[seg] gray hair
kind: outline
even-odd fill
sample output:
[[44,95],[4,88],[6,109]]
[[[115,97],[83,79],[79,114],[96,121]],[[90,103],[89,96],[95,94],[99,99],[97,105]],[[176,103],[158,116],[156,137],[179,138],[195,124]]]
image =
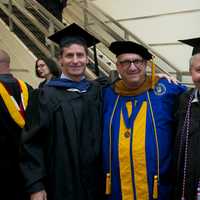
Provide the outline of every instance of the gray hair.
[[193,67],[193,62],[195,58],[200,57],[200,53],[194,55],[190,58],[189,63],[189,68],[191,71],[192,65]]

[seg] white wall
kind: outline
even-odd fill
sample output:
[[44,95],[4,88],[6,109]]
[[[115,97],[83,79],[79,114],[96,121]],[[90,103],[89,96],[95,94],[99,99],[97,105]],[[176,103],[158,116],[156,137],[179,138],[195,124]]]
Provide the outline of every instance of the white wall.
[[[199,24],[200,20],[200,0],[133,0],[93,0],[92,2],[113,18],[118,21],[126,28],[141,38],[145,42],[149,44],[168,43],[172,43],[176,42],[180,39],[186,39],[191,38],[200,37],[200,28]],[[154,47],[154,49],[159,51],[159,53],[168,59],[179,68],[184,71],[188,71],[188,61],[191,55],[192,48],[182,44],[180,45],[162,45]],[[168,13],[177,12],[181,11],[185,13],[174,14],[172,16]],[[186,12],[184,11],[196,10],[196,12]],[[140,17],[146,17],[149,16],[149,18],[141,18]],[[163,16],[154,16],[160,14]],[[133,19],[139,17],[139,19]]]
[[171,12],[175,12],[175,11],[196,9],[200,8],[200,1],[198,0],[146,0],[93,0],[92,2],[94,3],[100,8],[106,12],[111,14],[113,18],[117,19],[132,18],[137,17],[146,16],[164,13]]

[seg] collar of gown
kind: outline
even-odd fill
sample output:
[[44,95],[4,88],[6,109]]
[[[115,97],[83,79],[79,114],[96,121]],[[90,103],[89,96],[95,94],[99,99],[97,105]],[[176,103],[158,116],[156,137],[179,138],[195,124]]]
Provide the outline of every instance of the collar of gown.
[[87,92],[87,91],[91,85],[91,84],[88,80],[84,79],[80,81],[79,82],[70,80],[65,78],[59,78],[51,80],[47,83],[47,86],[52,87],[54,87],[63,88],[69,91],[72,91],[82,93]]
[[200,102],[200,92],[198,88],[196,88],[194,92],[194,97],[192,101],[192,103],[199,102]]
[[[151,77],[147,76],[145,80],[142,85],[137,88],[133,89],[127,88],[123,80],[121,80],[117,81],[114,85],[114,91],[118,94],[122,96],[135,96],[140,94],[150,89],[151,89]],[[156,77],[156,82],[158,81],[158,77]]]

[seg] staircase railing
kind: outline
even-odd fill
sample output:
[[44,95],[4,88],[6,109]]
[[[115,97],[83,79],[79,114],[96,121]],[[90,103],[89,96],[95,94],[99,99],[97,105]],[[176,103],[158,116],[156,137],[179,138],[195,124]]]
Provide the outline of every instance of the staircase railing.
[[[182,81],[182,72],[172,63],[160,54],[147,44],[140,38],[125,28],[119,23],[110,16],[101,10],[91,2],[89,2],[86,0],[81,1],[75,0],[70,0],[67,9],[68,16],[64,19],[66,24],[70,23],[75,22],[87,29],[91,33],[95,35],[101,42],[101,44],[97,45],[97,54],[98,60],[100,67],[100,71],[105,74],[108,75],[111,70],[115,69],[115,63],[113,54],[109,52],[107,47],[109,46],[110,42],[117,40],[130,40],[135,41],[141,44],[147,48],[155,57],[154,62],[156,63],[158,71],[170,74],[168,73],[175,74],[178,80]],[[55,45],[47,40],[45,44],[38,41],[37,37],[15,17],[12,11],[12,5],[16,6],[31,22],[33,24],[43,33],[46,38],[54,32],[64,28],[64,25],[35,0],[24,0],[25,4],[24,8],[20,7],[16,0],[9,0],[9,4],[7,6],[0,2],[0,7],[6,14],[9,18],[9,23],[11,31],[13,22],[24,32],[26,32],[27,36],[43,51],[45,55],[49,56],[51,55],[55,56]],[[89,73],[89,77],[94,78],[97,76],[89,70],[86,72]],[[89,52],[90,60],[93,61],[93,52],[90,48]],[[34,12],[30,12],[31,9]],[[39,16],[40,20],[37,20]]]
[[[73,15],[73,20],[75,15],[76,17],[78,22],[86,28],[91,31],[95,33],[97,37],[101,39],[101,40],[107,48],[110,43],[110,39],[111,37],[111,41],[118,40],[131,40],[139,43],[146,47],[154,56],[154,62],[156,63],[158,71],[160,71],[168,74],[171,73],[176,75],[177,79],[181,81],[182,79],[182,72],[172,63],[167,59],[161,55],[161,54],[146,43],[139,37],[135,34],[131,32],[119,23],[106,13],[104,12],[100,9],[93,3],[89,1],[85,0],[79,1],[81,0],[72,0],[74,1],[70,1],[70,5],[68,9],[67,7],[67,12],[70,12],[70,14],[66,16]],[[101,36],[103,31],[107,34],[109,35],[109,41],[106,41],[105,38],[100,38],[103,36]],[[76,12],[74,8],[81,9],[83,13],[81,17],[81,12]],[[113,57],[111,55],[110,59],[112,63],[113,61]],[[94,30],[102,30],[98,32]]]
[[[50,13],[36,1],[32,0],[25,0],[24,3],[24,7],[15,0],[9,0],[7,4],[4,3],[0,1],[0,8],[8,18],[8,22],[10,30],[14,32],[14,25],[18,27],[22,32],[26,34],[26,38],[27,36],[31,42],[32,41],[37,47],[39,49],[43,52],[43,54],[49,57],[55,56],[55,45],[49,41],[48,41],[47,37],[55,32],[64,28],[64,24],[63,24],[59,21]],[[15,14],[13,9],[14,7],[18,9],[30,22],[32,24],[42,33],[43,33],[45,40],[45,42],[40,41],[37,36],[37,33],[32,33],[29,28],[29,25],[25,25]],[[92,79],[96,78],[96,76],[88,67],[86,70],[86,76]],[[32,12],[29,11],[32,10]],[[39,18],[40,20],[37,19]]]

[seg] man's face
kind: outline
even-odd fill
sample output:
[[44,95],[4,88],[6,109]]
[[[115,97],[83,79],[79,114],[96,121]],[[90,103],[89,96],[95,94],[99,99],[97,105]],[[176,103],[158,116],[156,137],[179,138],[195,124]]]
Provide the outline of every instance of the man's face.
[[122,54],[117,57],[117,63],[116,63],[118,71],[125,83],[128,87],[138,87],[143,83],[145,79],[146,69],[146,62],[140,55],[132,53],[124,53],[126,54]]
[[194,83],[196,87],[200,89],[200,53],[196,55],[195,55],[192,61],[192,66],[191,64],[190,72],[192,77],[193,83]]
[[80,81],[81,78],[84,74],[86,66],[88,62],[88,58],[84,47],[81,45],[77,44],[73,44],[68,47],[64,47],[63,50],[63,52],[60,58],[60,61],[59,61],[62,67],[62,71],[65,75],[69,76],[72,80],[76,81]]

